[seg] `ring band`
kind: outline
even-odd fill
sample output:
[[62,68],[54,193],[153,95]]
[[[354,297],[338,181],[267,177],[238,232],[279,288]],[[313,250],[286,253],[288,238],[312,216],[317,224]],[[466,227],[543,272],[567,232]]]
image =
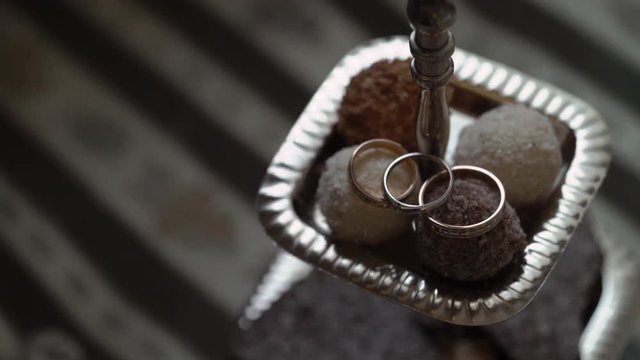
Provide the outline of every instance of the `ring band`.
[[[372,139],[362,143],[353,151],[348,166],[348,172],[350,180],[356,193],[365,201],[372,205],[382,207],[387,207],[390,205],[386,200],[382,191],[378,197],[361,186],[356,177],[355,168],[356,158],[365,151],[371,149],[381,149],[388,150],[398,156],[400,156],[407,153],[407,150],[401,145],[394,141],[386,139]],[[415,180],[411,182],[410,186],[401,194],[397,197],[401,200],[406,199],[414,190],[416,186],[416,180],[419,179],[418,167],[414,166],[411,169]]]
[[[385,198],[391,205],[404,212],[412,213],[427,212],[445,203],[453,187],[453,174],[451,168],[441,159],[435,156],[417,152],[416,152],[403,155],[395,159],[386,169],[383,176],[383,187]],[[449,173],[449,183],[445,192],[438,198],[426,204],[422,203],[422,201],[418,204],[410,204],[402,202],[402,201],[394,196],[389,189],[388,181],[391,171],[403,161],[409,159],[418,157],[427,159],[437,163],[443,167],[444,167],[443,173]]]
[[[469,225],[452,225],[443,223],[430,216],[426,216],[430,225],[431,230],[440,235],[448,237],[461,238],[469,238],[479,236],[488,232],[497,226],[502,219],[506,202],[506,195],[505,190],[501,182],[494,174],[487,170],[479,167],[467,165],[461,165],[452,167],[452,172],[464,172],[476,174],[480,174],[489,179],[494,183],[498,190],[500,195],[500,200],[497,209],[487,218],[477,223]],[[421,187],[419,194],[419,203],[422,204],[428,187],[438,178],[446,172],[441,171],[425,181]]]

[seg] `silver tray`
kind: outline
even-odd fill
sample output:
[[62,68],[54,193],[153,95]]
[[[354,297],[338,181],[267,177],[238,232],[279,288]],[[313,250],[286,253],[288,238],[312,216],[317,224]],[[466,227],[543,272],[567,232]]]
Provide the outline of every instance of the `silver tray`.
[[528,244],[521,262],[495,280],[476,286],[439,279],[436,275],[421,269],[400,254],[390,255],[395,250],[336,245],[324,234],[314,211],[313,196],[317,179],[317,170],[326,157],[337,150],[336,137],[333,132],[339,106],[347,85],[352,77],[375,62],[387,59],[406,59],[410,57],[408,40],[405,36],[372,41],[349,52],[329,74],[295,124],[272,161],[258,194],[257,203],[259,218],[266,231],[283,249],[310,264],[422,314],[457,325],[486,325],[506,320],[520,311],[533,299],[559,258],[604,178],[611,158],[609,133],[606,124],[597,112],[583,101],[555,87],[498,63],[459,49],[454,54],[455,78],[451,85],[452,135],[449,148],[454,149],[459,128],[477,115],[502,102],[522,103],[552,118],[562,142],[565,173],[555,192],[544,205],[534,210],[531,223],[527,229]]

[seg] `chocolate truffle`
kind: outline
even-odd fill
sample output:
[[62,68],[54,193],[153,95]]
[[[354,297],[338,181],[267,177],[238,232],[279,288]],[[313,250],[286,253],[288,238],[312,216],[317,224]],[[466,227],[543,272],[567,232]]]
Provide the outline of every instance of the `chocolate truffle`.
[[335,279],[323,273],[314,272],[309,278],[298,284],[247,331],[242,332],[232,345],[234,356],[241,360],[300,359],[328,360],[339,359],[365,359],[369,360],[398,359],[443,359],[446,355],[440,352],[434,341],[424,337],[420,330],[411,321],[414,314],[381,298],[340,280]]
[[512,359],[525,360],[547,359],[562,360],[574,360],[579,358],[578,343],[586,321],[590,316],[592,305],[598,296],[597,286],[600,279],[600,272],[602,260],[600,251],[590,230],[588,217],[578,226],[572,239],[568,244],[556,267],[551,273],[532,302],[521,312],[507,321],[482,328],[487,331]]
[[468,341],[485,344],[489,340],[489,348],[482,353],[475,351],[461,359],[491,359],[532,360],[537,359],[578,360],[578,343],[585,321],[591,314],[591,304],[599,295],[591,290],[598,282],[600,275],[601,255],[590,231],[587,217],[579,226],[561,258],[534,300],[519,314],[499,324],[479,327],[464,327],[451,325],[435,320],[426,323],[421,319],[431,319],[404,309],[354,286],[316,271],[292,288],[247,330],[238,330],[230,340],[234,360],[301,359],[349,359],[353,360],[390,359],[457,359],[452,354],[459,354]]
[[[515,254],[521,253],[526,246],[526,236],[521,227],[519,219],[511,206],[507,203],[504,210],[504,216],[502,220],[495,228],[480,236],[462,239],[445,237],[429,231],[427,226],[420,226],[419,244],[421,249],[421,256],[426,266],[444,276],[462,281],[472,281],[490,278],[513,260]],[[451,194],[445,204],[433,210],[429,215],[437,220],[452,225],[468,225],[482,221],[491,215],[497,207],[499,202],[499,194],[483,181],[475,178],[461,178],[455,180]],[[433,190],[426,195],[426,200],[431,201],[440,195],[446,186],[445,182],[441,181],[433,184]]]
[[412,78],[409,60],[397,60],[393,61],[379,61],[352,78],[348,86],[339,111],[338,133],[342,135],[348,144],[357,144],[373,138],[385,138],[396,141],[410,151],[415,151],[417,147],[415,120],[419,95],[419,87]]
[[508,201],[517,208],[542,202],[548,197],[561,168],[562,162],[560,145],[549,119],[538,112],[521,105],[504,105],[482,114],[475,123],[462,130],[455,156],[455,163],[480,166],[494,173],[502,182],[506,190]]
[[[348,166],[351,155],[356,147],[352,146],[340,150],[326,161],[324,171],[320,177],[316,196],[319,207],[326,218],[327,223],[331,231],[331,237],[336,240],[367,244],[376,244],[402,234],[410,228],[411,217],[405,214],[397,212],[392,209],[375,206],[368,203],[355,193],[348,175]],[[367,176],[359,177],[360,181],[374,181],[377,186],[381,183],[382,175],[391,158],[387,163],[376,161],[369,161],[370,167],[366,170],[363,165],[359,167],[361,171],[368,170]],[[377,177],[371,175],[378,173]]]

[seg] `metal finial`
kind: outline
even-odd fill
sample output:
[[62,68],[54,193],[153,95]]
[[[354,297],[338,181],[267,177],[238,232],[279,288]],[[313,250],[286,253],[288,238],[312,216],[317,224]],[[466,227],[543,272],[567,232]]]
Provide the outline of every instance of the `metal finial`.
[[415,80],[422,89],[417,116],[417,142],[419,151],[440,157],[444,157],[449,137],[449,109],[446,101],[445,88],[453,73],[453,63],[451,56],[454,51],[454,38],[449,30],[455,21],[456,13],[455,6],[451,0],[409,0],[407,7],[408,18],[414,30],[411,35],[410,47],[414,58],[412,62],[412,73]]

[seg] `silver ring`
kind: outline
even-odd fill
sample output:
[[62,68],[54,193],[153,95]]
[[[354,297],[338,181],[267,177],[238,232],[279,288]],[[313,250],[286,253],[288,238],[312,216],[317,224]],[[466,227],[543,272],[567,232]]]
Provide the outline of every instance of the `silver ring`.
[[[391,205],[404,212],[412,213],[427,212],[445,203],[453,187],[453,174],[451,168],[441,159],[435,156],[417,152],[413,152],[400,156],[390,163],[386,169],[383,176],[383,187],[385,198]],[[423,204],[422,201],[418,204],[408,204],[395,197],[390,191],[388,185],[388,179],[392,170],[404,160],[418,157],[425,158],[439,164],[446,169],[442,171],[449,174],[449,184],[444,194],[429,203]]]
[[[349,161],[348,169],[349,178],[355,191],[363,200],[372,205],[382,207],[387,207],[390,205],[386,200],[382,191],[381,191],[379,196],[377,196],[368,191],[360,185],[356,177],[355,170],[356,157],[368,149],[386,149],[399,156],[407,153],[407,150],[400,144],[394,141],[387,139],[371,139],[360,144],[353,152]],[[398,198],[402,200],[408,197],[414,190],[416,186],[416,180],[419,179],[419,172],[417,167],[413,166],[411,169],[415,180],[411,182],[411,184]]]
[[[498,190],[500,195],[500,201],[496,210],[487,218],[477,223],[469,225],[452,225],[443,223],[429,216],[426,216],[430,225],[431,230],[436,233],[443,236],[457,238],[469,238],[479,236],[488,232],[497,226],[502,219],[506,202],[506,195],[505,190],[501,182],[494,174],[487,170],[479,167],[467,165],[459,165],[452,168],[452,172],[468,172],[476,174],[481,174],[488,178],[494,183]],[[425,181],[421,187],[419,195],[419,203],[422,204],[424,200],[424,196],[429,185],[446,172],[441,171]]]

